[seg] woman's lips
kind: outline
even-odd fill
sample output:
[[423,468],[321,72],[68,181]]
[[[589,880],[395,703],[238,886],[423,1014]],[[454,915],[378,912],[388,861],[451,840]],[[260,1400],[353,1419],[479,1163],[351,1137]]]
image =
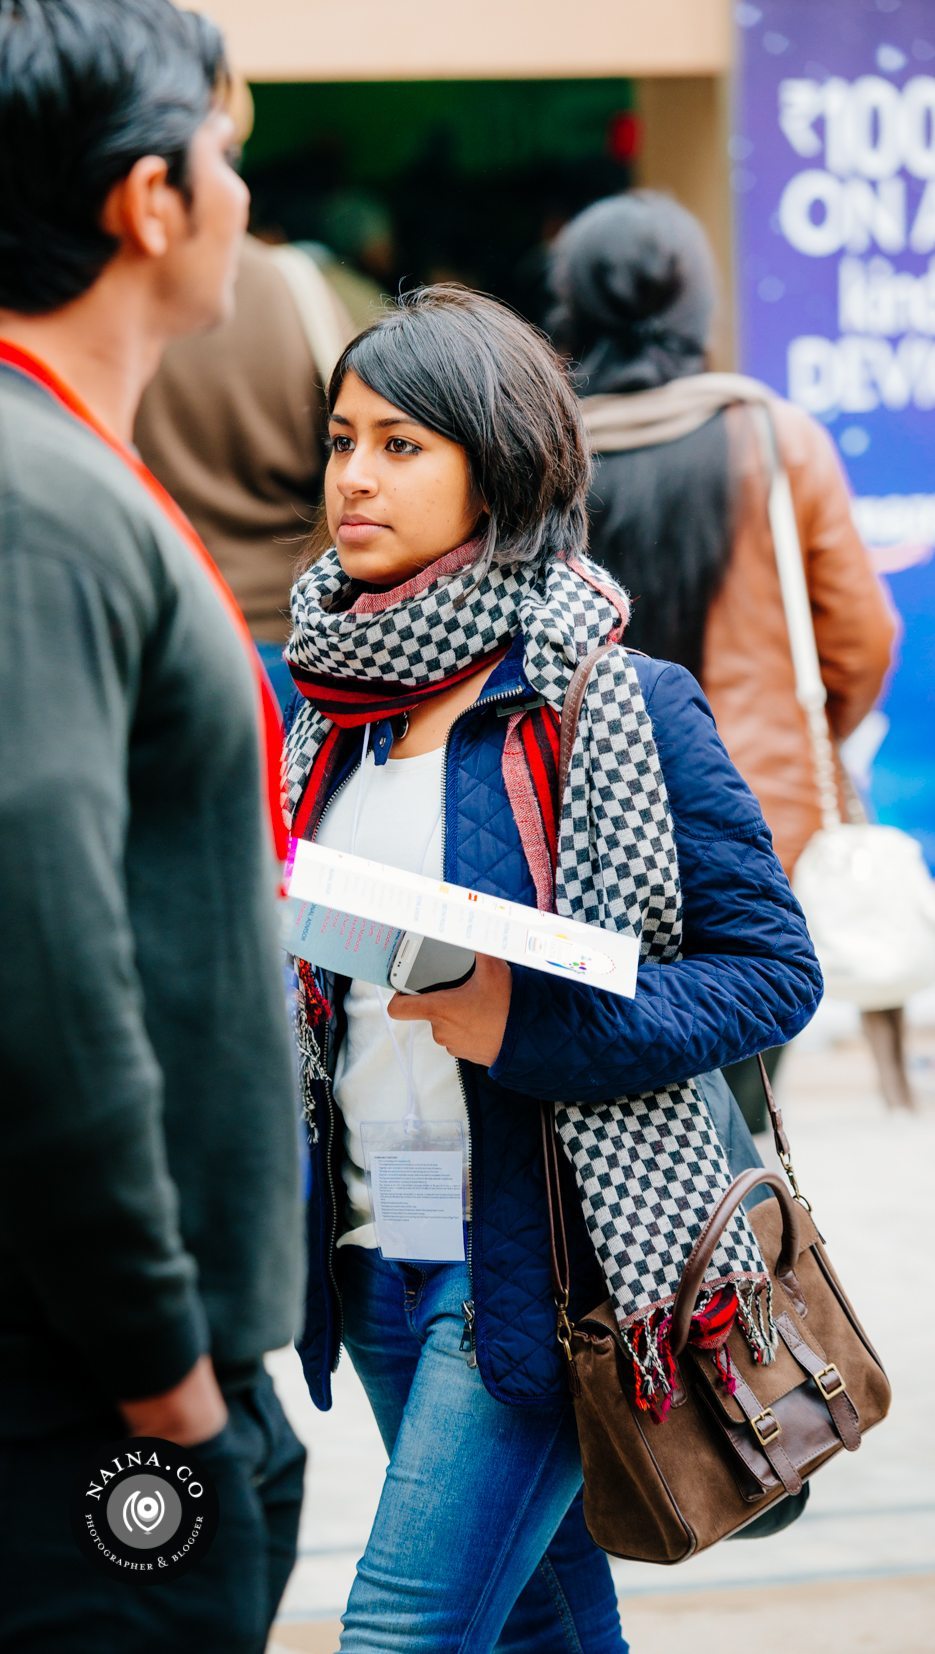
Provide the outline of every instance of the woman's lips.
[[369,522],[349,522],[339,524],[338,538],[347,544],[365,544],[384,531],[387,525]]

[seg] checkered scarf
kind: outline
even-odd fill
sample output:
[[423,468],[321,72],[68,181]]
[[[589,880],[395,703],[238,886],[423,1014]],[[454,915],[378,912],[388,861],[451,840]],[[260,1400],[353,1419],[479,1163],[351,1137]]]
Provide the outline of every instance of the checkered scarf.
[[[643,960],[676,961],[681,951],[681,895],[673,824],[653,733],[635,669],[622,646],[600,657],[587,685],[565,793],[551,846],[543,784],[530,753],[530,719],[546,717],[554,734],[577,660],[608,639],[619,639],[629,614],[626,597],[605,572],[585,558],[552,559],[543,573],[496,566],[478,580],[475,544],[460,548],[394,592],[365,595],[349,606],[354,591],[332,551],[300,579],[293,593],[293,633],[286,653],[298,686],[307,697],[289,735],[285,773],[285,803],[296,833],[310,832],[327,795],[327,754],[341,724],[381,718],[403,709],[429,686],[442,687],[499,653],[522,632],[525,676],[547,711],[518,713],[508,720],[503,760],[505,781],[535,879],[538,904],[577,919],[638,935]],[[576,1175],[583,1212],[634,1367],[638,1400],[662,1417],[669,1403],[674,1373],[667,1340],[671,1309],[685,1263],[712,1206],[731,1181],[726,1159],[694,1080],[600,1104],[559,1103],[555,1109],[559,1137]],[[774,1346],[767,1273],[746,1218],[738,1212],[720,1242],[707,1273],[699,1313],[727,1288],[734,1294],[733,1312],[759,1361],[770,1361]],[[335,707],[335,687],[343,686],[353,699]]]

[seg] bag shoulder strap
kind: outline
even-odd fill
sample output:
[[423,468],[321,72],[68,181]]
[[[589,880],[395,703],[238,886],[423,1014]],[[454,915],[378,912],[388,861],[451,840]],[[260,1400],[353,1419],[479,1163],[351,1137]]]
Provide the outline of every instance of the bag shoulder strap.
[[833,741],[826,714],[827,691],[822,679],[810,599],[789,477],[781,458],[773,419],[767,402],[751,405],[751,414],[757,429],[768,478],[768,516],[795,676],[796,696],[806,715],[823,827],[830,828],[841,824]]
[[270,249],[270,256],[285,281],[300,319],[322,387],[327,388],[334,368],[353,331],[349,318],[343,317],[343,306],[330,287],[326,278],[312,257],[296,246],[282,245]]
[[562,708],[557,788],[558,792],[557,806],[560,811],[567,787],[571,761],[582,706],[591,674],[598,661],[617,645],[606,643],[597,647],[580,660],[572,676]]

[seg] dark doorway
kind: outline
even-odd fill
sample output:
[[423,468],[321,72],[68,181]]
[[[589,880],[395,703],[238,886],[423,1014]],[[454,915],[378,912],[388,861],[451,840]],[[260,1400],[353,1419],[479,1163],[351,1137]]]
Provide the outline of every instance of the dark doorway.
[[543,269],[545,248],[563,222],[592,199],[628,187],[639,137],[631,81],[617,80],[258,85],[254,90],[257,123],[245,157],[245,174],[254,193],[254,226],[258,232],[289,240],[321,243],[389,291],[427,281],[453,278],[498,294],[540,322],[544,311]]

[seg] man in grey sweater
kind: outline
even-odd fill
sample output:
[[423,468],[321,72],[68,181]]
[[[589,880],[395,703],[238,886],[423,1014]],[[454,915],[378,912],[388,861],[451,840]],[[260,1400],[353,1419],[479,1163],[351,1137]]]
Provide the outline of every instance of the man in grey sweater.
[[[129,445],[137,404],[169,338],[215,323],[228,313],[248,194],[228,159],[233,129],[217,98],[223,47],[213,27],[159,0],[0,0],[0,1249],[0,1522],[4,1552],[0,1650],[261,1650],[294,1557],[304,1457],[264,1373],[263,1354],[293,1336],[299,1296],[299,1191],[292,1073],[275,930],[276,867],[261,780],[260,686],[234,609],[189,527],[153,484]],[[143,1479],[119,1455],[138,1438],[155,1438],[163,1480]],[[193,1528],[189,1486],[210,1485]],[[132,1576],[163,1573],[147,1591]]]

